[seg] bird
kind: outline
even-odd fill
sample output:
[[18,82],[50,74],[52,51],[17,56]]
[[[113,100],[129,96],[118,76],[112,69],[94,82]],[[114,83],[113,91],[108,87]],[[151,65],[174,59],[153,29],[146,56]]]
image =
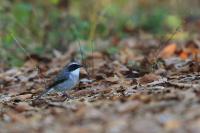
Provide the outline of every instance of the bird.
[[68,97],[67,93],[65,93],[65,91],[73,89],[78,83],[79,81],[80,69],[82,66],[82,65],[76,62],[73,62],[69,63],[70,64],[64,66],[64,67],[53,80],[52,84],[49,85],[45,90],[45,91],[40,94],[35,100],[40,99],[41,97],[53,92],[60,92]]

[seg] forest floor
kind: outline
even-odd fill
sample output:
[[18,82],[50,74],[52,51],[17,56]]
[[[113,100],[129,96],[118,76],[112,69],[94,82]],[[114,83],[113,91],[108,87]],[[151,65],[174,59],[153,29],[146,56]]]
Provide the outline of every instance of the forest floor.
[[[55,58],[52,59],[44,57],[32,56],[32,60],[28,59],[22,68],[14,68],[6,69],[2,67],[0,77],[0,132],[4,133],[9,132],[49,132],[55,132],[86,133],[90,132],[121,133],[155,133],[174,132],[183,133],[192,132],[196,133],[200,132],[200,65],[198,60],[199,48],[198,44],[193,40],[183,45],[184,48],[178,49],[179,44],[171,43],[155,51],[159,44],[158,40],[138,40],[134,38],[129,38],[122,41],[118,42],[119,51],[113,54],[109,54],[103,50],[95,51],[86,58],[84,62],[87,62],[87,68],[90,73],[89,79],[84,69],[81,70],[80,84],[74,89],[68,92],[73,97],[70,99],[64,99],[57,94],[52,94],[47,96],[36,102],[34,100],[44,89],[46,85],[66,63],[70,61],[77,48],[71,46],[65,55],[57,53]],[[35,67],[39,63],[39,72]],[[162,58],[159,61],[157,57]]]

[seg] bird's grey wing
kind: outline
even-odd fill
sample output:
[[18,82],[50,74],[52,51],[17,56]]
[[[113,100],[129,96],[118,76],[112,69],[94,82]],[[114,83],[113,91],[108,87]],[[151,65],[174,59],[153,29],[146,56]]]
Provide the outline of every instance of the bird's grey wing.
[[36,99],[37,100],[38,99],[49,92],[53,87],[67,80],[68,80],[69,76],[69,72],[65,70],[61,70],[63,71],[60,71],[56,77],[54,78],[53,83],[48,86],[49,87],[45,89],[45,91],[40,94]]
[[65,70],[61,70],[63,71],[60,71],[56,77],[54,79],[52,84],[50,84],[48,88],[50,89],[51,88],[69,79],[69,72]]

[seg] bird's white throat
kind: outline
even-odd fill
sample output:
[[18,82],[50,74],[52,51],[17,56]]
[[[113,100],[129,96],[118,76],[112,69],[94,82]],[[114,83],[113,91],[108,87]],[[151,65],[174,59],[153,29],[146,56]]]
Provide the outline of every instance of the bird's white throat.
[[78,78],[79,78],[80,70],[80,68],[77,68],[77,69],[71,72],[70,74],[75,77]]

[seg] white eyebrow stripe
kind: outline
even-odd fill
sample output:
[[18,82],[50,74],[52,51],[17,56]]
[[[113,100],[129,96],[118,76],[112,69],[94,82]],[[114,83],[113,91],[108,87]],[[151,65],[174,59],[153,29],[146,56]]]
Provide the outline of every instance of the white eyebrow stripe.
[[68,65],[69,66],[75,64],[79,65],[79,63],[73,62]]

